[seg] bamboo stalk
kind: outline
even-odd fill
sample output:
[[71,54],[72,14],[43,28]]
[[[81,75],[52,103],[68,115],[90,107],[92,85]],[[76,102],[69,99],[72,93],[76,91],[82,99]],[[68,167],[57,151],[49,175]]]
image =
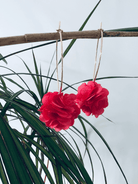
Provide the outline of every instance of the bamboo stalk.
[[[27,34],[19,36],[3,37],[0,38],[0,46],[11,45],[25,43],[36,42],[52,40],[59,40],[59,33],[55,32],[51,33],[43,33],[31,34]],[[63,40],[72,39],[96,39],[101,37],[101,30],[94,30],[90,31],[83,31],[67,32],[63,32],[62,34]],[[138,32],[116,31],[103,31],[103,37],[138,37]]]

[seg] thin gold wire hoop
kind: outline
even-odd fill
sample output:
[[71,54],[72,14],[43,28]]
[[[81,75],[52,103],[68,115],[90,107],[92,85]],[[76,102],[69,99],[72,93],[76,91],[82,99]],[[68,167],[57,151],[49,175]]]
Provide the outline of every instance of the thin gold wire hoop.
[[56,65],[57,77],[58,91],[59,93],[60,91],[59,86],[59,82],[58,69],[58,40],[56,40]]
[[[56,52],[56,62],[57,76],[58,86],[58,90],[61,92],[62,91],[63,79],[63,47],[62,34],[63,30],[60,29],[60,22],[59,24],[59,29],[56,31],[59,33],[61,45],[61,83],[60,90],[59,90],[59,86],[58,71],[58,56],[57,58],[58,53]],[[58,41],[56,39],[56,45],[58,45]],[[56,46],[56,51],[58,50],[58,46]]]
[[97,41],[96,51],[95,62],[94,67],[93,80],[94,81],[95,81],[98,74],[99,69],[101,61],[102,52],[103,44],[103,35],[102,22],[101,25],[101,29],[100,27],[101,35],[101,42],[100,53],[98,66],[96,71],[97,60],[97,56],[99,43],[99,37]]
[[97,59],[98,47],[99,43],[99,39],[98,37],[96,49],[95,60],[94,67],[93,78],[93,82],[95,78],[96,73],[95,75],[96,71]]

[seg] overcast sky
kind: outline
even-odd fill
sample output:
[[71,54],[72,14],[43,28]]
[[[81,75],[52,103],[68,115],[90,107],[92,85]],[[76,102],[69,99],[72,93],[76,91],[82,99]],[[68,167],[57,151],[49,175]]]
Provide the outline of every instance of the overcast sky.
[[[102,115],[98,118],[88,117],[92,124],[100,131],[111,147],[123,170],[130,184],[138,184],[138,150],[137,145],[138,133],[138,79],[108,79],[98,81],[101,85],[109,90],[109,107],[105,111],[104,116],[112,120],[114,123],[108,122]],[[68,1],[64,0],[49,0],[5,0],[1,2],[0,21],[1,19],[0,37],[21,35],[29,33],[36,33],[55,32],[59,25],[59,21],[61,21],[61,28],[64,31],[77,31],[98,1],[96,0],[72,0]],[[138,38],[104,38],[103,43],[103,50],[101,63],[98,77],[115,76],[138,76]],[[103,0],[89,21],[84,30],[98,30],[102,21],[102,28],[105,30],[129,27],[138,27],[138,1],[136,0],[129,1],[129,0]],[[64,59],[64,81],[70,84],[93,77],[93,70],[96,44],[97,40],[87,39],[78,40],[68,54]],[[125,181],[107,149],[94,132],[91,132],[90,140],[95,145],[103,160],[107,173],[108,184],[125,184]],[[43,73],[46,74],[53,54],[55,50],[55,44],[34,50],[37,60],[43,67]],[[33,70],[32,61],[32,56],[31,51],[29,51],[7,58],[8,66],[18,72],[25,71],[22,62],[17,56],[21,57]],[[40,43],[30,43],[11,46],[4,46],[0,48],[0,53],[4,56],[11,53],[34,45],[38,45]],[[95,184],[103,183],[103,174],[101,171],[101,167],[93,151],[92,154],[95,165]],[[54,82],[50,89],[52,91],[57,91],[57,84]],[[55,68],[55,59],[52,64],[51,70]],[[63,44],[64,49],[68,45],[69,41],[68,41]],[[1,69],[1,73],[6,71]],[[27,84],[31,85],[30,80]],[[85,117],[85,113],[81,115]],[[76,126],[79,126],[76,121]]]

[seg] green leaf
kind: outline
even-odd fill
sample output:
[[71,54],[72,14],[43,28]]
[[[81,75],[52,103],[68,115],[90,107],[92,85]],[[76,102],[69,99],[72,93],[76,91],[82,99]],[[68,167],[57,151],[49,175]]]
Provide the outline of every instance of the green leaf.
[[[130,78],[128,79],[132,78],[130,79],[138,78],[138,76],[106,76],[108,77],[104,77],[96,78],[96,82],[98,80],[113,79],[127,79]],[[66,89],[71,88],[76,91],[78,91],[74,88],[72,87],[75,85],[77,85],[85,82],[92,81],[93,81],[92,77],[91,79],[87,79],[77,82],[73,84],[69,85],[62,90],[63,91],[68,90]]]
[[[12,74],[9,74],[1,75],[1,77],[8,75],[15,75],[19,77],[21,81],[25,84],[28,89],[30,89],[26,82],[24,81],[22,77],[19,76],[21,75],[17,75],[19,74],[15,72],[11,69],[7,67],[1,66],[0,67],[3,68],[4,68],[12,72]],[[12,83],[12,80],[11,81]]]
[[113,157],[121,172],[124,178],[126,183],[128,184],[127,178],[126,177],[120,165],[112,151],[108,144],[104,138],[98,130],[88,121],[83,117],[80,115],[79,115],[81,119],[82,119],[91,126],[93,130],[98,134],[96,135],[100,135],[99,136],[106,146]]
[[39,174],[39,173],[34,164],[26,152],[23,148],[23,147],[17,138],[14,133],[10,128],[9,126],[8,128],[15,143],[19,153],[20,159],[22,158],[26,169],[27,169],[29,173],[28,174],[31,178],[33,181],[34,182],[38,184],[43,184],[43,181],[40,175]]
[[50,62],[47,74],[47,77],[45,85],[45,90],[46,92],[46,88],[48,81],[48,80],[50,73],[51,65],[55,55],[56,51],[53,53],[53,54],[52,58]]
[[63,184],[62,176],[61,165],[57,162],[59,161],[55,160],[56,161],[56,165],[53,165],[54,172],[56,180],[56,184]]
[[[6,171],[8,175],[9,179],[11,183],[18,183],[19,181],[17,175],[17,173],[15,169],[14,165],[12,161],[11,155],[8,148],[7,147],[3,139],[3,137],[1,133],[0,140],[0,152],[2,159],[4,163],[4,165],[6,169]],[[20,171],[20,168],[19,169]],[[4,173],[4,170],[3,171]]]
[[[30,145],[30,143],[26,142],[23,138],[23,142],[24,141],[26,146],[27,146],[29,150],[35,157],[40,163],[43,169],[49,180],[51,184],[54,184],[53,178],[52,177],[48,170],[48,169],[45,165],[44,163],[39,157],[37,153],[37,152],[34,151]],[[46,153],[47,156],[48,154],[48,152],[41,146],[40,145],[38,142],[36,142],[33,140],[28,139],[28,137],[20,134],[20,133],[16,131],[15,133],[20,136],[21,139],[23,137],[31,142],[32,142],[33,145],[44,153]]]
[[8,184],[8,181],[7,176],[5,172],[5,170],[3,166],[1,158],[0,159],[0,178],[3,184]]
[[7,173],[12,184],[13,183],[20,183],[20,182],[25,184],[26,183],[31,184],[32,182],[30,181],[32,181],[24,164],[24,162],[18,151],[18,149],[16,146],[15,140],[16,138],[12,139],[14,138],[11,136],[12,129],[11,131],[10,128],[7,122],[0,116],[0,151],[4,164],[6,168]]
[[6,84],[2,77],[0,75],[0,80],[4,89],[6,90],[7,88]]
[[[81,153],[81,152],[78,145],[76,141],[71,134],[67,131],[66,131],[68,135],[69,133],[69,135],[72,139],[75,145],[78,152],[78,157],[84,166],[83,159]],[[61,135],[70,146],[71,146],[75,153],[76,153],[76,151],[68,139],[67,140],[65,136],[61,134]]]
[[56,164],[55,161],[49,152],[46,150],[39,144],[35,141],[32,139],[35,137],[25,135],[20,133],[17,131],[14,132],[21,138],[25,138],[23,139],[28,140],[27,146],[30,147],[32,146],[30,145],[33,145],[37,148],[42,152],[44,153],[46,157],[48,157],[50,161],[54,164]]
[[76,155],[65,141],[60,137],[59,138],[60,142],[66,152],[66,153],[70,159],[72,156],[72,159],[70,161],[72,162],[73,160],[76,166],[75,165],[76,170],[78,166],[80,172],[83,177],[85,182],[83,183],[87,182],[85,183],[93,184],[93,183],[90,177],[84,167],[82,163],[78,158]]
[[67,180],[68,180],[69,184],[76,184],[74,182],[67,172],[62,168],[61,169],[63,174]]
[[[105,170],[102,160],[100,156],[95,148],[91,142],[87,139],[87,141],[91,146],[95,152],[97,156],[98,157],[102,167],[104,176],[105,184],[107,184],[107,182]],[[83,137],[85,138],[83,139],[86,139],[84,135],[75,127],[73,125],[73,127],[76,131],[77,132]],[[93,170],[92,171],[93,176],[92,179],[94,176],[94,170]],[[91,165],[92,163],[91,158],[90,160]],[[93,168],[93,167],[92,165],[92,170]],[[71,128],[70,129],[73,131]],[[88,154],[89,154],[89,153],[88,152]]]
[[56,43],[56,41],[52,41],[47,43],[37,45],[37,46],[30,47],[22,50],[20,50],[16,52],[14,52],[5,56],[0,58],[0,60],[2,60],[9,57],[17,54],[23,52],[37,48],[42,47],[48,45],[50,45]]
[[123,28],[117,29],[105,30],[106,31],[119,31],[132,32],[137,32],[138,31],[138,27],[132,27],[128,28]]
[[1,53],[0,55],[0,60],[3,60],[7,65],[7,62],[3,56],[2,55]]

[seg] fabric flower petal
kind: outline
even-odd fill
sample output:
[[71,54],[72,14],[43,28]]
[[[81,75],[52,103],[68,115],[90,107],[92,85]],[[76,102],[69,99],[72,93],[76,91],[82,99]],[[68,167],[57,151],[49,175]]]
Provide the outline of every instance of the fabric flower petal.
[[75,101],[80,109],[88,116],[92,114],[93,115],[97,118],[100,115],[104,112],[104,107],[105,109],[108,105],[108,100],[107,96],[109,95],[109,91],[108,90],[104,88],[99,84],[94,81],[89,81],[87,84],[85,83],[78,87],[78,93]]
[[65,130],[67,129],[74,124],[74,119],[76,119],[80,113],[80,108],[76,105],[75,98],[76,100],[76,95],[74,94],[66,94],[55,92],[47,92],[49,93],[45,94],[42,100],[42,105],[39,110],[41,114],[40,115],[39,119],[45,123],[47,127],[53,128],[56,130],[54,131],[59,131],[63,129]]

